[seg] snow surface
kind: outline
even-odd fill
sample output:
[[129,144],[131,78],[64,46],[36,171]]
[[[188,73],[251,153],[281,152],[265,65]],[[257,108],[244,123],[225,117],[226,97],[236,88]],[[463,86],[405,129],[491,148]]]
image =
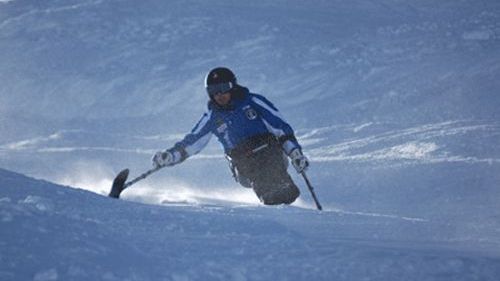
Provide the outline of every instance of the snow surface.
[[5,280],[496,280],[500,274],[500,263],[498,234],[490,236],[482,231],[471,237],[461,237],[467,231],[477,231],[477,225],[454,224],[433,219],[401,217],[396,215],[328,210],[322,212],[294,207],[271,207],[219,204],[181,204],[151,205],[107,198],[87,191],[65,187],[30,178],[0,169],[0,220],[1,254],[0,279]]
[[[384,0],[316,1],[281,0],[248,2],[225,0],[210,1],[54,0],[0,1],[0,168],[0,208],[0,280],[431,280],[499,280],[500,256],[500,79],[500,2],[495,0],[425,1]],[[260,205],[254,194],[234,183],[219,145],[213,140],[202,153],[180,165],[162,171],[126,190],[121,201],[104,198],[117,172],[130,167],[132,178],[150,168],[150,157],[156,150],[167,148],[189,131],[205,109],[207,99],[202,82],[208,70],[222,64],[235,70],[241,83],[272,100],[295,129],[312,164],[308,174],[326,211],[318,213],[301,178],[294,174],[303,196],[290,207],[267,207]]]

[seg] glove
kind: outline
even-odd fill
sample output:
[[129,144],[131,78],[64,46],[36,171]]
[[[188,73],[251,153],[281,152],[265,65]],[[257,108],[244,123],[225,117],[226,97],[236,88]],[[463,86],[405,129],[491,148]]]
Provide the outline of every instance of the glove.
[[169,151],[157,151],[152,158],[153,165],[155,168],[159,168],[165,166],[169,166],[174,164],[174,158],[173,154]]
[[301,149],[294,149],[290,154],[289,156],[291,159],[292,164],[298,173],[301,173],[305,171],[309,165],[309,163],[308,159],[304,156],[300,150]]

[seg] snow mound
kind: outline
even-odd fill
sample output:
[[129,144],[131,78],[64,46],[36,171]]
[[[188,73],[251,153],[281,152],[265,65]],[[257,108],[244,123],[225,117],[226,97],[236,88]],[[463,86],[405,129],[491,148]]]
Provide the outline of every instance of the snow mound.
[[0,169],[0,279],[5,280],[333,280],[472,280],[495,280],[500,273],[500,244],[498,233],[494,236],[473,237],[465,234],[478,227],[460,225],[461,233],[457,233],[457,226],[423,218],[411,218],[390,214],[381,214],[330,208],[323,212],[291,207],[281,207],[209,205],[150,205],[113,199],[89,192],[57,185]]

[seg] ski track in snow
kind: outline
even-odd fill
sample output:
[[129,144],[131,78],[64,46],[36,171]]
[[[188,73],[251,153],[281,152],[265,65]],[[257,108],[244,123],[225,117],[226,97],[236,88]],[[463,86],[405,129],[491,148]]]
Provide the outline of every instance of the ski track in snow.
[[[64,12],[70,10],[74,10],[83,8],[91,6],[95,6],[101,4],[104,0],[98,0],[96,1],[83,3],[64,6],[54,8],[42,9],[34,9],[30,11],[24,13],[17,16],[12,17],[5,20],[0,23],[0,30],[6,27],[11,24],[16,24],[30,17],[35,17],[41,14],[49,15],[48,14]],[[3,0],[1,2],[9,3],[14,0]]]
[[[447,147],[447,140],[441,140],[446,137],[452,137],[463,136],[473,133],[478,133],[483,136],[496,137],[500,135],[500,127],[496,124],[469,124],[463,121],[449,121],[440,123],[430,124],[404,129],[390,131],[357,139],[350,140],[331,145],[325,145],[307,150],[308,155],[315,161],[357,161],[364,162],[385,160],[388,161],[407,161],[425,164],[431,164],[445,162],[464,162],[473,164],[480,163],[486,163],[491,164],[500,163],[500,158],[480,158],[473,156],[452,155],[446,151]],[[316,129],[299,137],[304,143],[316,143],[318,139],[323,140],[321,136],[327,132],[336,130],[336,127],[328,128]],[[363,129],[368,127],[372,124],[365,124],[352,128],[353,132],[358,132]],[[367,152],[357,153],[358,150],[368,150]],[[371,146],[379,147],[383,148],[372,149]],[[436,151],[443,150],[438,154]]]
[[[339,143],[331,144],[332,139],[339,130],[350,131],[354,134],[361,133],[374,125],[373,123],[342,125],[304,130],[299,130],[298,138],[305,148],[305,152],[313,161],[322,162],[348,161],[355,162],[373,162],[386,161],[425,164],[431,164],[447,162],[460,162],[474,164],[482,163],[489,164],[500,164],[500,158],[482,158],[472,155],[455,155],[447,151],[447,138],[467,137],[473,134],[480,134],[484,137],[500,137],[500,127],[497,123],[489,124],[477,124],[477,122],[459,121],[448,121],[446,122],[429,124],[396,130],[389,130],[364,137],[341,141]],[[183,134],[143,136],[134,136],[133,139],[146,143],[151,142],[157,146],[149,148],[126,148],[98,146],[61,146],[57,144],[63,140],[71,142],[75,138],[90,133],[79,130],[68,130],[54,133],[50,135],[0,145],[0,153],[17,153],[21,152],[50,153],[69,153],[81,151],[90,151],[117,153],[129,153],[145,155],[151,155],[159,149],[166,145],[170,145],[182,138]],[[208,154],[202,152],[191,159],[223,159],[222,154]],[[107,135],[106,138],[117,139],[130,137],[119,135]]]
[[428,219],[412,217],[401,216],[386,214],[374,213],[368,212],[352,211],[348,211],[340,209],[330,209],[326,208],[325,211],[328,212],[332,212],[342,214],[353,215],[371,217],[387,218],[392,219],[408,221],[413,222],[430,222],[430,220]]

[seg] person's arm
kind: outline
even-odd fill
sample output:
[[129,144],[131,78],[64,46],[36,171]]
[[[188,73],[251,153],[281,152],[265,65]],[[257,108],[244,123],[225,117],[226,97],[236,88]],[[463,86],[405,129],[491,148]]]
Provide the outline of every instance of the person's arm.
[[284,151],[288,156],[293,150],[297,149],[301,150],[301,147],[298,142],[296,138],[293,130],[290,125],[286,122],[276,107],[268,100],[264,97],[260,95],[252,94],[252,101],[256,106],[268,130],[276,136],[280,142]]
[[291,127],[284,119],[277,109],[272,103],[262,96],[253,94],[252,97],[252,101],[257,107],[268,130],[276,136],[280,142],[284,151],[291,159],[292,164],[298,173],[304,172],[309,167],[309,160],[302,154],[302,149],[297,140]]
[[194,155],[201,151],[208,143],[211,137],[211,119],[212,110],[207,113],[205,113],[190,133],[186,135],[183,139],[175,144],[172,148],[162,151],[157,152],[153,157],[152,161],[154,166],[171,166],[182,162],[189,157]]

